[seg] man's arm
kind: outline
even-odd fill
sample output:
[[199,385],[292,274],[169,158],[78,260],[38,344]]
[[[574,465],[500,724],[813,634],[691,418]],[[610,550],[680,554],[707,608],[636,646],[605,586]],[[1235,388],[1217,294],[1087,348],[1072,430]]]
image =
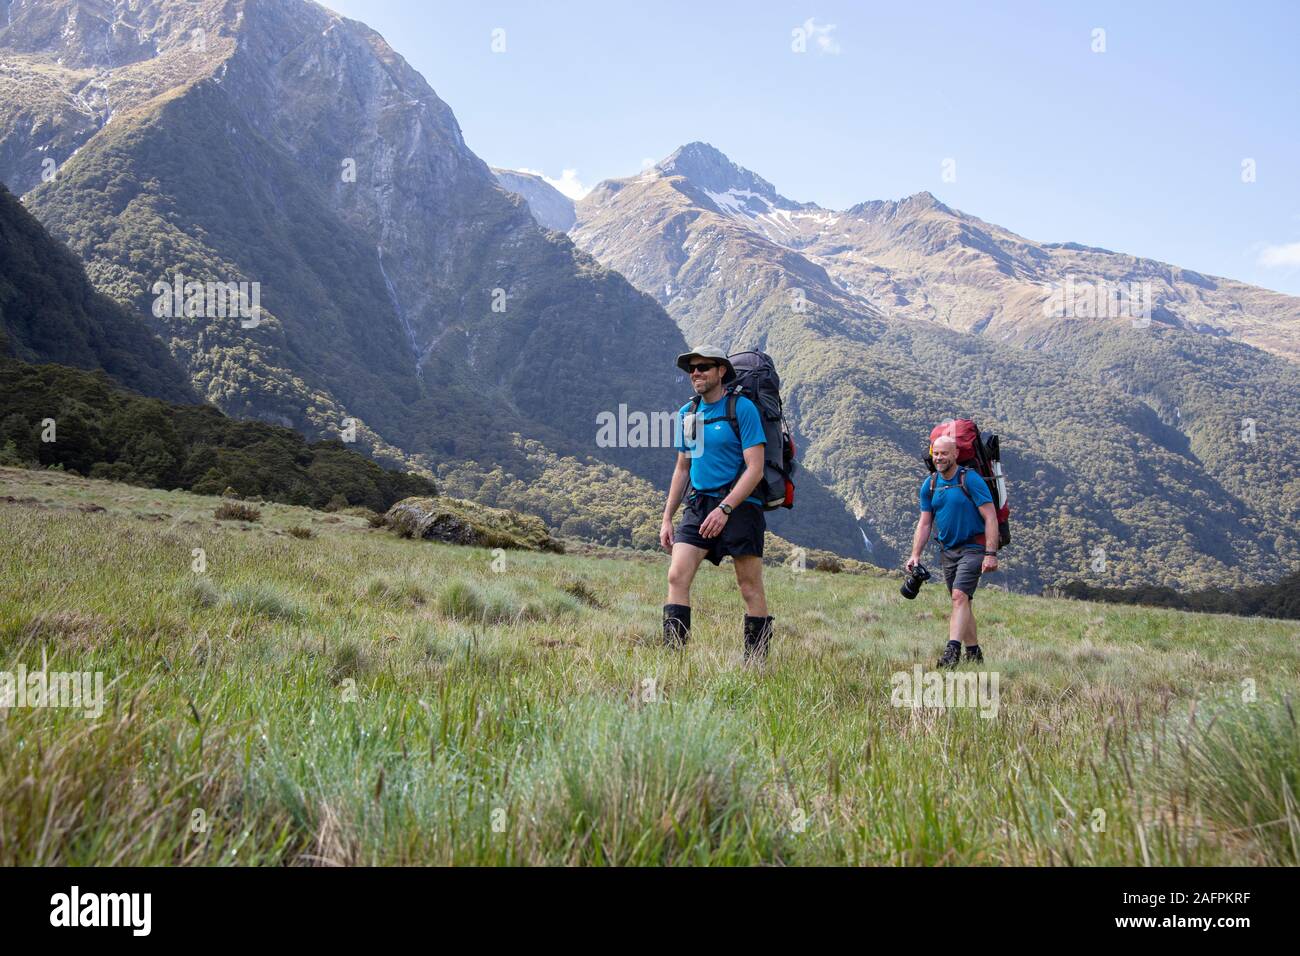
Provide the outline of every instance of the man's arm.
[[673,518],[680,504],[689,480],[690,468],[690,456],[679,451],[671,481],[661,526],[660,545],[671,552],[673,541]]
[[[744,449],[743,453],[746,468],[729,493],[720,504],[727,504],[733,508],[737,507],[746,500],[763,477],[765,445],[759,444]],[[720,506],[712,511],[700,525],[700,533],[702,537],[709,538],[721,533],[729,516],[721,510]]]
[[910,571],[915,565],[920,563],[921,556],[930,534],[933,523],[933,511],[921,511],[914,537],[912,553],[905,567]]
[[744,449],[743,454],[746,468],[723,503],[736,508],[749,497],[762,479],[765,466],[765,445],[760,444]]
[[[986,552],[996,552],[999,544],[999,525],[995,506],[990,502],[980,506],[979,511],[984,520],[985,528],[985,543],[984,547]],[[982,572],[992,572],[998,570],[998,561],[995,553],[985,555],[982,567]]]

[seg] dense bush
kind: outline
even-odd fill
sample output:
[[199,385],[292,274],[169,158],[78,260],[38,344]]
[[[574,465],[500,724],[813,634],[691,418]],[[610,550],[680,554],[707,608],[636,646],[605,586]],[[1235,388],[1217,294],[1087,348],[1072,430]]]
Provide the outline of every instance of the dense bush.
[[1208,589],[1181,593],[1167,587],[1151,586],[1126,589],[1098,588],[1076,581],[1067,583],[1057,590],[1065,596],[1077,599],[1174,608],[1182,610],[1280,618],[1300,619],[1300,572],[1295,572],[1273,584],[1230,590]]
[[[331,501],[383,511],[402,498],[437,494],[433,481],[415,474],[388,471],[334,439],[312,444],[290,429],[261,422],[230,419],[213,406],[175,405],[120,390],[103,374],[53,365],[32,366],[0,357],[0,463],[57,466],[90,477],[170,489],[179,488],[216,496],[231,488],[237,495],[321,508]],[[43,441],[44,421],[53,420],[53,441]]]
[[196,401],[188,378],[164,345],[137,315],[92,287],[78,258],[62,243],[52,238],[19,200],[0,183],[0,352],[30,362],[54,362],[84,368],[101,368],[127,386],[141,392],[175,401]]
[[218,520],[237,520],[253,522],[261,520],[261,513],[259,509],[234,501],[225,501],[215,509],[214,517]]

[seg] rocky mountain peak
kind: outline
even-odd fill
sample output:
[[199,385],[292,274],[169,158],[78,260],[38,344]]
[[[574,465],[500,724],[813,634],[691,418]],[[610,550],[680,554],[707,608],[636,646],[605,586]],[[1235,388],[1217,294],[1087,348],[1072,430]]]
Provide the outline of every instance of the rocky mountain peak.
[[952,210],[936,198],[933,194],[928,191],[922,191],[908,197],[903,200],[903,204],[913,206],[918,208],[935,209],[940,211],[951,212]]
[[520,170],[512,170],[493,167],[491,171],[503,188],[524,198],[534,219],[545,228],[566,233],[574,224],[576,217],[574,202],[552,186],[540,175]]
[[661,174],[683,176],[693,185],[707,193],[711,200],[725,211],[757,215],[769,212],[774,208],[785,209],[797,209],[802,207],[780,195],[768,181],[731,161],[727,156],[709,144],[697,141],[680,147],[655,167]]
[[930,191],[922,191],[899,200],[873,200],[859,203],[846,211],[849,216],[871,221],[889,220],[901,216],[905,217],[919,215],[929,211],[960,217],[962,215],[940,201]]

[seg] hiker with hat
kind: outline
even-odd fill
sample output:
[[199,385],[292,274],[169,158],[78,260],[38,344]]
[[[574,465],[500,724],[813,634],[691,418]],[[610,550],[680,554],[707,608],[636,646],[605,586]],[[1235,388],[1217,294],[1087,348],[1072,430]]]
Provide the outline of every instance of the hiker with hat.
[[[746,663],[765,660],[772,631],[772,617],[768,616],[762,576],[762,559],[766,521],[761,500],[752,494],[764,476],[765,431],[756,405],[744,395],[735,397],[734,423],[727,417],[727,385],[737,374],[725,350],[703,345],[678,357],[677,366],[688,374],[699,401],[690,401],[677,412],[677,458],[661,525],[660,544],[672,554],[668,577],[668,594],[663,616],[663,640],[669,648],[683,648],[689,639],[691,623],[690,588],[703,559],[719,566],[724,556],[731,556],[746,611],[744,619],[744,656]],[[684,498],[686,506],[681,522],[674,529],[673,518]]]

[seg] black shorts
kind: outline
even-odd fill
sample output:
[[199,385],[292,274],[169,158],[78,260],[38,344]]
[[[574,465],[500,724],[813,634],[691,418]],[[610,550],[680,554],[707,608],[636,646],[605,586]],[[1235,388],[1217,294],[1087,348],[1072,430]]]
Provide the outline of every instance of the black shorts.
[[964,592],[968,598],[973,598],[981,576],[984,557],[984,546],[979,544],[967,544],[952,548],[941,548],[941,566],[949,593],[956,589]]
[[766,527],[765,514],[760,507],[750,502],[743,503],[734,509],[720,534],[712,538],[703,538],[699,532],[700,523],[723,501],[723,496],[706,496],[694,491],[688,491],[685,511],[674,535],[674,544],[683,543],[706,550],[706,559],[717,566],[725,555],[762,557]]

